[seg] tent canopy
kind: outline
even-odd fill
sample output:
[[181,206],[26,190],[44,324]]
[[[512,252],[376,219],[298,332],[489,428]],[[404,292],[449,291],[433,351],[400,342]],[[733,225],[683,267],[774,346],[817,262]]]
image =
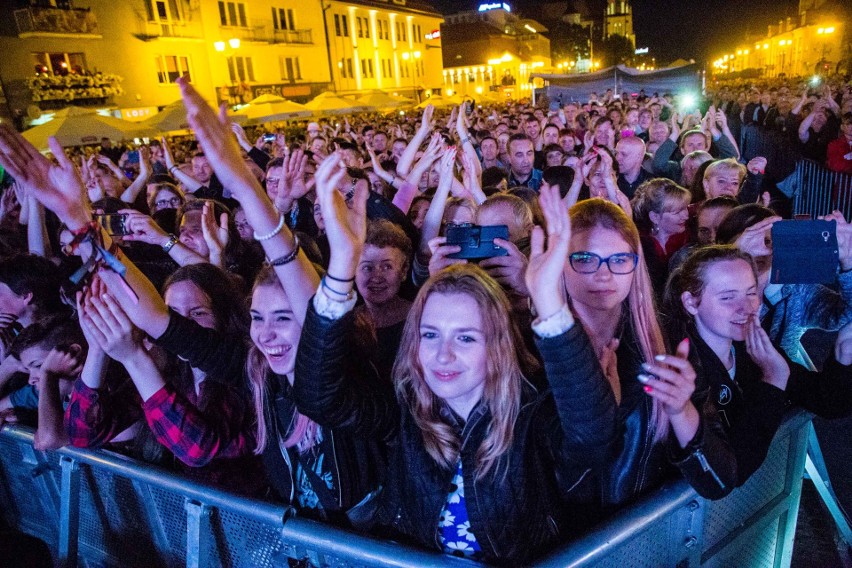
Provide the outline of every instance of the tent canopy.
[[106,137],[116,141],[156,136],[157,132],[145,125],[99,114],[94,110],[71,106],[56,112],[53,118],[47,122],[24,131],[23,136],[37,148],[41,151],[49,150],[48,141],[49,136],[55,136],[62,146],[75,146],[97,144],[101,138]]
[[304,106],[275,95],[265,94],[254,99],[247,105],[243,107],[239,110],[239,114],[247,116],[249,124],[255,124],[300,118],[305,118],[312,115],[312,111]]
[[699,92],[701,88],[700,68],[696,63],[650,71],[641,71],[620,65],[592,73],[576,74],[560,74],[532,73],[531,78],[543,78],[548,84],[545,90],[550,101],[585,101],[592,92],[602,93],[611,88],[615,93],[630,92],[637,92],[643,88],[647,91],[663,93]]

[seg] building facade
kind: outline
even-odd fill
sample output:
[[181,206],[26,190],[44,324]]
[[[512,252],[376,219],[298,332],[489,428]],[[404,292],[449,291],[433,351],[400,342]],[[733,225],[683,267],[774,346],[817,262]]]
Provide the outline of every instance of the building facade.
[[732,73],[768,77],[788,76],[795,77],[835,73],[841,64],[852,56],[849,51],[850,33],[850,6],[844,7],[836,3],[817,0],[801,0],[797,17],[789,17],[773,25],[769,25],[765,34],[750,36],[733,48],[719,55],[712,63],[713,74],[721,78]]
[[209,102],[244,103],[262,94],[276,94],[302,103],[327,90],[352,91],[379,88],[389,90],[441,87],[440,38],[428,39],[440,27],[441,17],[424,4],[406,5],[407,0],[347,3],[329,0],[106,0],[45,0],[20,0],[0,18],[0,49],[5,53],[0,67],[0,84],[6,97],[5,114],[15,118],[69,105],[117,107],[127,119],[144,119],[181,97],[175,79],[186,75]]
[[357,0],[348,2],[331,0],[326,4],[325,17],[328,34],[330,59],[335,90],[342,94],[373,89],[395,92],[418,99],[441,86],[441,68],[442,64],[440,28],[444,18],[426,3],[409,0]]
[[548,30],[536,20],[520,18],[511,12],[511,6],[506,3],[480,4],[478,10],[462,12],[447,16],[441,32],[444,43],[443,78],[444,94],[457,94],[475,99],[487,92],[499,99],[529,97],[536,86],[530,79],[531,73],[551,68],[550,40],[542,34]]
[[608,0],[605,12],[604,21],[604,38],[614,35],[620,35],[628,38],[635,48],[635,36],[633,28],[632,8],[628,0]]

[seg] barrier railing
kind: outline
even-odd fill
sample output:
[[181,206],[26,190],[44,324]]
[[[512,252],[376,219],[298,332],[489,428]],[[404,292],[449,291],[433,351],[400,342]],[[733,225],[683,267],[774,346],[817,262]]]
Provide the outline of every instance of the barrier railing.
[[822,165],[812,160],[802,159],[797,162],[796,169],[796,192],[794,202],[794,214],[809,214],[813,217],[827,214],[836,209],[841,211],[848,220],[852,219],[852,175],[830,171]]
[[[474,567],[476,563],[358,535],[294,516],[289,508],[225,493],[111,452],[67,448],[51,453],[32,449],[32,429],[9,425],[0,432],[0,506],[8,524],[48,542],[60,565],[92,564],[114,566],[258,566],[286,566],[294,561],[306,566],[353,567],[454,566]],[[714,502],[703,500],[683,480],[671,483],[618,514],[586,536],[536,564],[543,567],[570,566],[789,566],[791,556],[810,421],[809,415],[799,412],[790,415],[776,436],[766,461],[749,482],[725,499]]]

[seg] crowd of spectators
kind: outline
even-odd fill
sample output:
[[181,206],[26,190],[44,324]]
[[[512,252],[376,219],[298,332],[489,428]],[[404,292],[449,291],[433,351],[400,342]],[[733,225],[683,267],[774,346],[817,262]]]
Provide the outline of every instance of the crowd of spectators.
[[[520,565],[581,534],[597,522],[674,477],[683,476],[704,498],[723,498],[757,471],[787,410],[794,405],[831,419],[852,413],[852,224],[833,212],[839,259],[835,282],[824,285],[770,283],[773,224],[790,215],[788,180],[798,159],[813,159],[837,171],[852,172],[852,88],[847,84],[720,84],[692,109],[677,97],[604,94],[549,110],[520,103],[379,115],[243,129],[209,107],[187,81],[179,80],[193,136],[158,140],[133,148],[63,149],[53,138],[49,157],[41,154],[8,125],[0,125],[0,163],[7,171],[0,212],[0,423],[32,423],[39,451],[72,446],[112,449],[235,493],[288,504],[302,516],[490,563]],[[504,226],[489,252],[473,259],[446,236],[457,229],[476,241],[479,227]],[[800,342],[810,328],[832,333],[815,353]]]

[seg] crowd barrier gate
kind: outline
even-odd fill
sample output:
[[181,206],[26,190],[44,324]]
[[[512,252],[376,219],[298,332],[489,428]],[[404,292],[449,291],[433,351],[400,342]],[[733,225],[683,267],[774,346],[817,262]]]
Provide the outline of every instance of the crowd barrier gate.
[[[186,566],[190,568],[287,566],[290,558],[306,566],[351,567],[480,566],[473,562],[377,540],[293,516],[287,507],[231,495],[108,451],[92,451],[69,448],[45,453],[32,449],[33,430],[20,426],[5,426],[0,433],[0,504],[7,524],[46,541],[60,566]],[[535,564],[542,567],[592,566],[599,567],[717,566],[784,567],[790,565],[808,438],[811,429],[810,416],[800,410],[788,416],[775,438],[765,463],[745,485],[720,502],[701,499],[683,480],[672,482],[621,512],[585,536]]]
[[815,218],[821,215],[826,215],[836,209],[841,211],[847,220],[852,219],[852,175],[833,172],[817,162],[801,158],[796,165],[796,192],[794,198],[794,214],[809,214]]

